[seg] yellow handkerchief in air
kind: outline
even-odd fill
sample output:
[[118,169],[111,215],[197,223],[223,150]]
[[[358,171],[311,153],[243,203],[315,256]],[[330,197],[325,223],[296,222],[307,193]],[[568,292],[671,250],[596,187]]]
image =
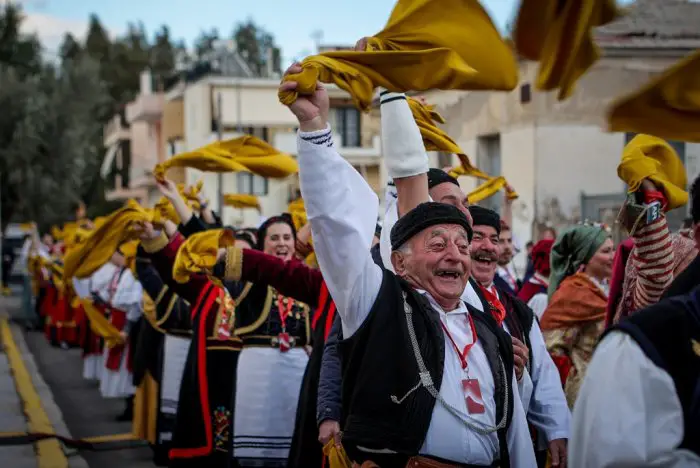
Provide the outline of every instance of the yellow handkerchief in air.
[[297,90],[280,92],[280,101],[287,106],[293,103],[299,94],[308,95],[314,92],[317,81],[335,84],[350,94],[359,110],[368,111],[371,106],[374,89],[378,86],[394,92],[421,91],[432,89],[489,90],[512,90],[518,83],[518,68],[513,52],[497,30],[488,14],[477,0],[398,0],[383,31],[369,38],[366,51],[334,51],[308,57],[301,63],[302,72],[284,78],[298,83]]
[[250,172],[267,178],[284,178],[299,171],[297,163],[290,155],[282,153],[264,141],[250,135],[246,135],[235,139],[212,143],[196,150],[179,154],[161,164],[156,165],[153,172],[156,179],[162,180],[167,170],[172,167],[188,167],[207,172]]
[[257,196],[252,195],[248,194],[224,194],[224,205],[229,206],[236,208],[242,209],[247,208],[254,208],[260,211],[261,209],[260,202]]
[[441,151],[456,154],[460,160],[463,167],[470,173],[478,171],[467,156],[450,136],[435,124],[434,122],[445,123],[444,118],[434,110],[434,107],[423,103],[413,98],[409,97],[407,100],[413,116],[420,131],[427,152],[428,151]]
[[513,36],[516,49],[521,56],[540,63],[536,85],[537,89],[547,91],[558,90],[558,99],[563,100],[569,97],[573,92],[576,81],[599,59],[600,52],[594,41],[593,30],[614,20],[620,13],[614,0],[521,0]]
[[106,263],[123,243],[136,239],[139,235],[132,228],[135,223],[152,222],[152,213],[142,207],[135,201],[129,200],[125,206],[108,216],[103,223],[92,231],[81,245],[67,252],[64,261],[64,272],[67,278],[85,278],[89,276]]
[[634,93],[619,100],[611,105],[608,116],[609,130],[615,132],[631,132],[651,134],[666,139],[700,143],[700,49],[675,65]]
[[684,165],[671,145],[663,139],[648,135],[641,134],[634,137],[624,148],[621,161],[618,167],[618,176],[627,184],[629,193],[639,190],[643,180],[647,178],[654,182],[666,196],[668,203],[667,211],[687,204],[688,194],[685,190],[687,183],[687,177]]

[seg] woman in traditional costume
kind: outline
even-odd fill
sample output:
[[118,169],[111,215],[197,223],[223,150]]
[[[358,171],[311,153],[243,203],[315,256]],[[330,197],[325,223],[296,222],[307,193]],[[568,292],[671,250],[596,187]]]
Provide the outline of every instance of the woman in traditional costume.
[[297,260],[288,260],[258,250],[242,249],[237,245],[227,249],[223,258],[214,269],[214,275],[227,282],[250,282],[258,286],[267,285],[275,289],[277,293],[301,302],[314,309],[311,319],[312,341],[313,347],[305,372],[299,394],[292,441],[287,466],[291,468],[308,468],[321,467],[323,463],[322,447],[318,440],[318,431],[316,409],[318,388],[324,344],[330,332],[336,309],[327,289],[320,270],[314,269]]
[[613,243],[607,231],[601,227],[590,225],[580,225],[565,231],[556,241],[551,252],[551,270],[549,288],[549,304],[542,317],[540,324],[547,347],[559,370],[569,406],[573,406],[595,346],[603,330],[608,296],[608,283],[612,272],[613,254]]
[[164,283],[143,249],[138,247],[136,261],[136,275],[144,290],[143,303],[143,316],[132,330],[129,338],[133,346],[133,384],[137,388],[134,401],[133,435],[149,442],[154,452],[154,464],[161,466],[168,465],[168,453],[171,448],[177,413],[180,384],[182,380],[185,361],[177,356],[188,356],[192,332],[192,323],[189,304]]
[[163,283],[178,296],[190,304],[192,327],[192,339],[186,359],[177,401],[188,403],[177,405],[176,420],[172,438],[172,447],[169,454],[171,467],[206,467],[217,468],[230,466],[232,407],[237,364],[242,344],[241,339],[233,334],[236,302],[226,290],[202,275],[191,275],[187,283],[181,284],[173,280],[173,264],[178,251],[185,239],[172,222],[165,222],[165,230],[168,234],[155,230],[150,223],[143,224],[142,245]]
[[[226,282],[226,288],[231,296],[236,298],[235,336],[242,337],[244,348],[239,359],[234,398],[233,456],[241,466],[270,467],[286,467],[293,436],[300,389],[311,349],[311,321],[309,305],[286,296],[264,283]],[[289,215],[270,217],[258,229],[256,248],[285,262],[292,259],[295,253],[296,231]],[[158,184],[162,192],[172,203],[182,222],[180,231],[189,236],[206,230],[206,225],[193,214],[171,180]]]
[[[141,303],[143,292],[141,285],[135,278],[130,269],[126,268],[125,257],[118,251],[113,254],[111,262],[117,266],[107,286],[95,292],[103,304],[111,325],[119,331],[126,338],[132,325],[138,320],[141,314]],[[133,364],[129,358],[129,353],[128,349],[130,345],[128,342],[105,348],[103,353],[104,361],[104,367],[100,384],[100,392],[104,398],[125,398],[127,402],[125,412],[116,419],[122,421],[131,421],[133,413],[133,397],[135,389],[132,383],[132,374]]]

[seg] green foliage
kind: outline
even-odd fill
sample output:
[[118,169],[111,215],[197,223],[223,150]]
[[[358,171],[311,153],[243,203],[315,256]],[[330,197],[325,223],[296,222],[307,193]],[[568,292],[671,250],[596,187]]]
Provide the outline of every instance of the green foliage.
[[[37,221],[42,229],[72,219],[76,205],[80,200],[87,205],[88,216],[104,215],[120,206],[120,201],[106,201],[104,195],[110,184],[99,175],[105,151],[102,142],[104,125],[139,93],[141,71],[151,69],[157,91],[175,72],[176,63],[186,64],[207,59],[219,37],[217,29],[202,32],[193,45],[193,56],[189,55],[184,42],[174,41],[168,26],[162,26],[150,39],[142,23],[129,24],[125,35],[112,39],[96,15],[90,15],[87,35],[83,43],[71,34],[66,34],[59,49],[59,63],[47,62],[42,58],[42,48],[36,36],[21,33],[24,17],[20,6],[14,2],[0,2],[0,136],[0,196],[2,230],[11,221]],[[266,75],[270,59],[272,71],[281,72],[281,53],[270,33],[249,20],[237,25],[232,35],[237,43],[239,52],[255,74]]]
[[254,23],[250,18],[245,22],[239,23],[234,30],[231,38],[235,40],[239,52],[256,76],[264,76],[267,70],[268,64],[271,60],[271,71],[277,73],[281,73],[281,53],[280,48],[276,46],[273,36],[262,28]]

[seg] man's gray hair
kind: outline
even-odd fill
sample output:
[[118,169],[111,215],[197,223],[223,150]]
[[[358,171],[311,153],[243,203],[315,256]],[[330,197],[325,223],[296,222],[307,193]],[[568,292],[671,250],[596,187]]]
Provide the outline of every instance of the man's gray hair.
[[411,248],[409,244],[410,243],[404,243],[397,249],[395,250],[404,254],[410,254],[411,252]]

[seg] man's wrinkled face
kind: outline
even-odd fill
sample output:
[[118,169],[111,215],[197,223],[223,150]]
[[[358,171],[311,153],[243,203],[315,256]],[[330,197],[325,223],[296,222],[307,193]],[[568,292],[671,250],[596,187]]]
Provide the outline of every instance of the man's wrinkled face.
[[500,251],[498,263],[499,265],[504,266],[510,263],[512,259],[514,254],[513,249],[512,232],[510,230],[502,229],[499,237],[499,241]]
[[452,205],[456,207],[465,214],[471,226],[473,223],[471,215],[468,209],[469,207],[469,202],[467,197],[461,189],[460,187],[450,182],[444,182],[430,189],[429,194],[433,201]]
[[397,274],[411,283],[416,287],[426,291],[442,306],[460,298],[466,286],[470,273],[470,260],[469,253],[470,247],[466,230],[461,225],[444,224],[429,227],[417,234],[401,249],[392,253],[392,263]]
[[471,273],[475,280],[485,286],[490,286],[495,276],[500,252],[500,240],[499,235],[494,227],[482,225],[477,225],[473,227],[473,237],[471,247]]

